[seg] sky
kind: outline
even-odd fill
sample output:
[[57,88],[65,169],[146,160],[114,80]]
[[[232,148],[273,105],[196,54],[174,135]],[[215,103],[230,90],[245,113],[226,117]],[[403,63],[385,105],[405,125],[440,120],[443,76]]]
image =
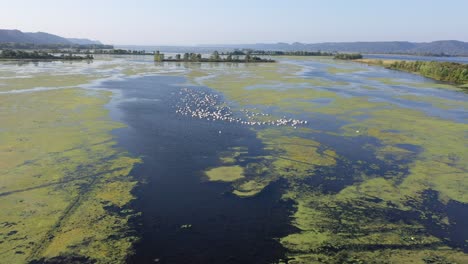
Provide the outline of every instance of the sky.
[[322,1],[308,0],[84,0],[77,1],[64,0],[0,0],[0,29],[17,29],[27,32],[46,32],[66,37],[72,37],[96,39],[106,44],[123,45],[186,45],[209,44],[237,44],[291,42],[315,43],[320,42],[376,41],[404,41],[425,42],[437,40],[455,40],[468,41],[468,0],[326,0]]

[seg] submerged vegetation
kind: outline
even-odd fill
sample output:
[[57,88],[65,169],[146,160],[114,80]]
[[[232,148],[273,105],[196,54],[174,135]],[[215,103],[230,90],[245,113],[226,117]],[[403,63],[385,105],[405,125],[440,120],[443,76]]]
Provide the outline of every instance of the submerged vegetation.
[[[458,238],[455,234],[445,231],[460,228],[457,223],[461,218],[447,209],[457,205],[465,210],[468,201],[465,193],[468,173],[466,147],[458,141],[466,131],[468,125],[426,115],[416,110],[405,109],[385,102],[374,102],[365,97],[343,96],[334,91],[350,89],[346,82],[332,85],[333,81],[322,80],[319,87],[310,79],[297,74],[303,70],[300,66],[280,63],[225,70],[200,70],[196,76],[206,75],[211,77],[196,79],[222,93],[229,100],[233,100],[239,107],[257,109],[275,109],[271,114],[298,115],[309,118],[310,126],[298,128],[288,127],[252,127],[264,146],[265,156],[249,157],[248,153],[221,154],[220,159],[224,161],[227,155],[230,166],[238,165],[244,167],[244,177],[232,182],[233,194],[243,197],[259,195],[266,186],[279,179],[285,179],[288,183],[283,198],[294,201],[296,205],[293,224],[300,230],[279,240],[289,251],[290,263],[430,263],[435,260],[444,263],[463,263],[467,261],[465,238]],[[329,103],[322,105],[314,102],[322,98],[330,98]],[[339,66],[330,59],[327,64]],[[329,71],[335,75],[341,71]]]
[[[5,260],[9,263],[43,263],[49,261],[66,262],[76,260],[100,263],[123,263],[132,250],[131,246],[137,238],[132,233],[128,222],[137,215],[128,206],[130,201],[134,198],[131,192],[136,183],[129,174],[133,166],[140,160],[131,157],[124,151],[115,147],[115,143],[110,131],[122,127],[120,123],[112,122],[103,106],[108,102],[110,94],[106,92],[89,92],[85,90],[69,88],[46,91],[0,94],[0,173],[1,177],[0,194],[0,259]],[[31,78],[17,87],[18,91],[31,89],[39,85],[55,85],[65,81],[73,85],[74,76],[53,82],[45,82],[40,76]],[[0,83],[11,89],[9,79],[1,79]],[[75,78],[75,84],[88,82],[86,78]],[[52,81],[60,76],[49,76]]]
[[[391,99],[424,100],[437,110],[468,109],[467,100],[426,98],[414,94],[418,87],[434,88],[433,84],[424,82],[404,83],[410,93],[399,92],[388,95],[388,86],[402,81],[377,76],[372,79],[361,78],[359,83],[349,76],[358,71],[365,71],[367,67],[344,68],[348,63],[327,59],[310,58],[305,65],[292,63],[226,64],[210,67],[188,64],[169,73],[186,77],[193,83],[210,87],[225,99],[222,105],[215,105],[217,101],[207,92],[198,97],[194,94],[178,95],[181,100],[208,100],[220,109],[229,106],[232,118],[242,118],[256,124],[248,127],[259,144],[260,150],[246,146],[230,147],[220,152],[215,167],[203,168],[205,180],[228,185],[232,194],[244,199],[260,196],[272,182],[284,181],[281,199],[295,203],[291,216],[292,232],[277,239],[287,251],[288,263],[464,263],[468,260],[463,213],[467,211],[468,154],[462,140],[468,129],[466,124],[393,103]],[[15,263],[69,262],[76,260],[100,263],[123,263],[132,252],[132,246],[138,238],[129,225],[139,215],[130,206],[137,181],[130,174],[133,167],[141,161],[118,147],[110,131],[123,127],[118,123],[111,121],[104,106],[109,100],[110,92],[73,88],[103,77],[97,74],[37,73],[30,75],[20,71],[0,71],[0,172],[2,182],[0,194],[0,258]],[[98,66],[102,70],[114,69],[124,74],[155,74],[168,71],[167,64],[136,64],[112,62]],[[269,120],[308,120],[300,124],[264,125]],[[197,61],[202,55],[188,54],[175,56],[175,60]],[[182,231],[200,230],[188,220],[189,224],[173,225]],[[223,55],[213,53],[209,60],[217,60]],[[32,93],[36,87],[54,88]],[[165,61],[165,56],[159,52],[158,60]],[[228,122],[233,119],[225,118],[215,122]]]
[[243,178],[244,177],[243,173],[243,168],[239,166],[222,166],[224,167],[219,167],[211,169],[206,172],[207,177],[212,181],[221,181],[230,182],[238,180]]

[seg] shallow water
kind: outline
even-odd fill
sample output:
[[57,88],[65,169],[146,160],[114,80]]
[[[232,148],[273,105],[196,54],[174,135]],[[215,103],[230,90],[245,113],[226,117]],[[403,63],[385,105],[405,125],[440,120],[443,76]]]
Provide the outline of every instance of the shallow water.
[[[102,92],[112,92],[111,100],[105,106],[111,119],[126,126],[112,129],[112,146],[142,160],[128,173],[139,185],[129,189],[136,199],[119,209],[130,210],[141,213],[131,217],[126,226],[131,230],[117,236],[135,236],[134,252],[127,254],[127,263],[275,263],[281,260],[293,263],[360,261],[374,261],[390,253],[397,263],[406,258],[421,264],[424,258],[435,257],[456,262],[466,259],[466,229],[462,223],[468,211],[466,191],[468,173],[466,150],[463,145],[468,130],[467,93],[457,88],[418,76],[351,62],[338,62],[328,59],[281,59],[277,64],[263,65],[152,63],[150,56],[101,56],[91,64],[75,63],[0,64],[0,101],[8,102],[16,97],[79,88],[92,97]],[[217,104],[229,108],[235,118],[258,121],[281,118],[309,121],[296,126],[253,125],[180,115],[177,110],[180,104],[192,104],[190,91],[202,91],[204,95],[217,95]],[[242,167],[245,175],[234,181],[209,181],[205,174],[209,169],[234,165]],[[57,255],[66,259],[70,254],[81,255],[73,249],[87,246],[82,243]],[[10,116],[21,110],[19,106],[4,109]],[[8,149],[10,142],[0,140],[0,149]],[[19,125],[11,120],[0,131]],[[56,256],[37,253],[33,258]],[[260,114],[252,118],[245,115],[249,112]],[[29,82],[9,81],[30,78]],[[109,215],[117,209],[109,206]],[[0,245],[7,248],[8,239]]]

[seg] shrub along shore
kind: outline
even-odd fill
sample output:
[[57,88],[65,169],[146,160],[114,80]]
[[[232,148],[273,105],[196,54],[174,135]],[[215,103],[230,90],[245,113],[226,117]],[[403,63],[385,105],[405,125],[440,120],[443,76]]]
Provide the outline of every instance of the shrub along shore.
[[449,62],[425,61],[411,61],[389,60],[363,59],[353,60],[359,62],[365,63],[371,65],[378,65],[390,69],[398,70],[417,74],[439,81],[448,82],[456,84],[462,86],[468,85],[468,65],[459,63]]
[[79,56],[71,54],[62,54],[58,56],[45,52],[33,51],[32,52],[13,50],[3,50],[0,54],[0,60],[92,60],[95,58],[91,55]]

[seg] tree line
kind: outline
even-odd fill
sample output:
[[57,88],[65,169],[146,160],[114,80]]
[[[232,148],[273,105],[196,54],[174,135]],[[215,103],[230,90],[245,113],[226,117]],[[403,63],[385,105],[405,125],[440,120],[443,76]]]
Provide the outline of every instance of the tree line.
[[388,68],[421,74],[422,75],[436,80],[454,83],[459,84],[468,84],[468,64],[463,64],[451,62],[422,61],[397,61],[392,63],[387,66]]
[[199,53],[191,53],[177,54],[174,56],[168,56],[166,59],[165,54],[156,51],[154,55],[154,60],[158,62],[168,61],[185,62],[231,62],[244,63],[267,62],[275,62],[274,60],[262,58],[251,54],[247,52],[241,59],[240,55],[226,54],[221,54],[217,51],[215,51],[211,54],[209,58],[205,58]]
[[62,54],[59,56],[53,55],[49,53],[45,52],[37,51],[28,52],[19,50],[11,50],[7,49],[2,51],[0,54],[0,59],[20,59],[43,60],[91,60],[95,58],[91,55],[81,56],[77,56],[70,53],[71,54]]
[[356,53],[339,53],[334,56],[334,59],[345,60],[352,60],[361,59],[363,58],[362,54]]

